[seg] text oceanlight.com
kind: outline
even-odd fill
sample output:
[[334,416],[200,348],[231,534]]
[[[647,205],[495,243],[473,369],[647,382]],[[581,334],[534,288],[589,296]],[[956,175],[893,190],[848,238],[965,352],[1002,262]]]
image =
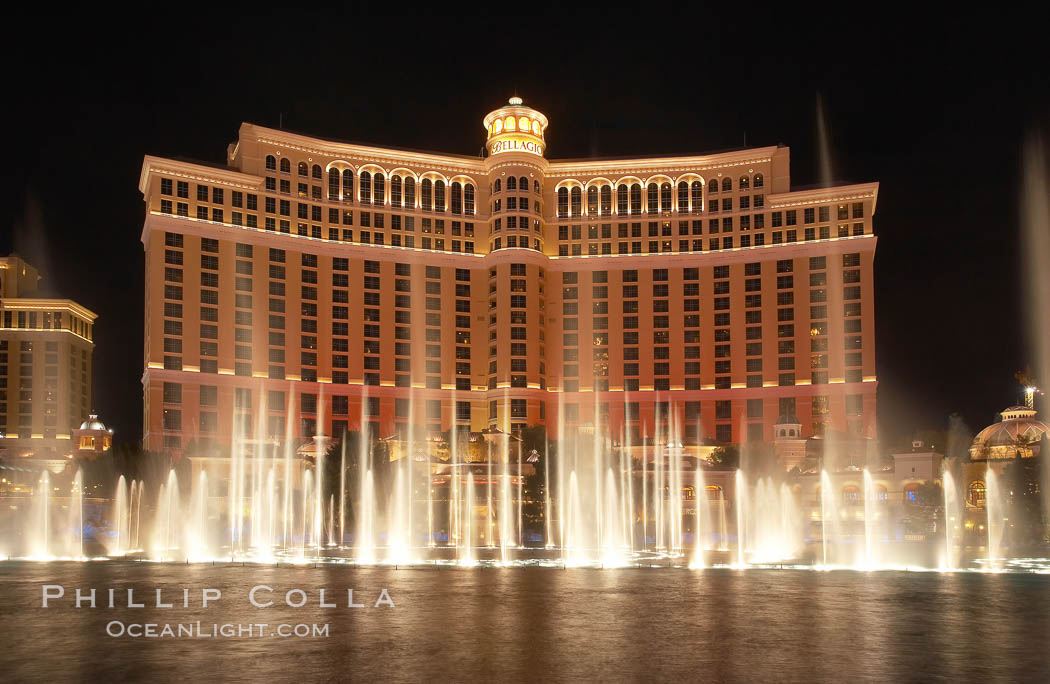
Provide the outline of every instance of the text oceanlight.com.
[[195,622],[171,624],[167,623],[128,623],[115,620],[107,623],[106,634],[111,637],[150,638],[307,638],[325,638],[329,636],[329,624],[285,623],[276,624],[262,623],[209,623]]

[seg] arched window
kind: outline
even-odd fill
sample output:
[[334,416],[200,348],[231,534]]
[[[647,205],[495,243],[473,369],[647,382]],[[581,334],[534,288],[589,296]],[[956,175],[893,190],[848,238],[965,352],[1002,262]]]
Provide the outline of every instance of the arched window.
[[268,170],[276,170],[277,166],[276,157],[272,155],[267,155],[265,162],[265,168]]
[[299,162],[298,167],[298,175],[301,177],[306,177],[309,175],[308,166],[305,162]]
[[755,174],[753,181],[753,187],[756,189],[762,188],[764,183],[762,174]]
[[541,194],[541,186],[539,180],[535,180],[533,186],[535,195],[536,194]]
[[654,214],[658,212],[659,209],[658,204],[658,186],[654,183],[650,183],[647,188],[647,211]]
[[628,195],[628,189],[626,184],[620,184],[617,189],[618,205],[617,213],[622,216],[627,215],[629,210]]
[[605,185],[601,187],[600,195],[601,193],[601,215],[607,215],[611,214],[611,186]]
[[473,184],[466,184],[464,190],[464,195],[465,215],[475,215],[475,189]]
[[672,207],[672,189],[670,183],[665,182],[661,186],[661,212],[670,212]]
[[328,183],[328,198],[331,200],[335,200],[339,199],[340,183],[340,171],[336,168],[330,168],[328,175],[329,176]]
[[598,188],[595,186],[591,186],[587,191],[587,210],[589,215],[597,215],[598,211]]
[[496,193],[500,193],[501,191],[501,179],[497,178],[494,182],[493,187],[493,192]]
[[569,195],[568,188],[564,187],[559,188],[557,195],[558,197],[558,217],[563,218],[568,217]]
[[579,186],[571,188],[571,212],[573,217],[578,217],[582,215],[582,190]]
[[986,486],[984,482],[979,480],[977,480],[970,483],[969,488],[969,503],[974,506],[979,507],[984,507],[986,499]]
[[634,183],[631,187],[631,213],[635,215],[641,214],[642,210],[642,189],[640,184]]
[[722,487],[715,485],[707,485],[705,488],[708,500],[717,501],[722,500]]
[[342,197],[344,201],[352,202],[354,195],[354,184],[353,171],[350,169],[345,169],[342,173]]
[[508,176],[506,183],[506,188],[508,191],[517,190],[517,182],[516,177],[512,176]]
[[698,180],[692,182],[691,189],[691,199],[692,203],[691,210],[694,213],[701,212],[703,205],[703,184]]
[[373,188],[374,186],[373,195],[374,203],[380,205],[384,204],[385,198],[385,176],[381,173],[376,173],[373,178]]
[[853,506],[862,503],[861,493],[858,487],[854,485],[846,485],[842,491],[842,500],[844,505]]
[[364,171],[360,175],[360,186],[359,190],[360,194],[359,200],[364,204],[371,204],[371,176],[370,172]]
[[910,483],[903,488],[903,499],[905,503],[912,504],[919,504],[919,483]]
[[738,188],[741,190],[745,190],[749,189],[750,183],[748,176],[741,176],[738,182]]
[[732,190],[732,184],[730,179],[727,177],[722,179],[721,188],[723,192]]
[[395,207],[402,207],[402,180],[400,176],[395,175],[391,177],[390,187],[391,199],[391,205]]
[[681,181],[678,185],[678,211],[681,213],[686,213],[689,209],[689,184],[685,181]]
[[717,193],[719,190],[719,183],[717,178],[713,178],[708,181],[707,186],[709,193]]
[[887,488],[883,485],[877,485],[876,490],[875,497],[877,502],[882,503],[886,503],[888,500],[888,492]]
[[320,165],[314,164],[311,170],[312,172],[312,178],[317,180],[321,180],[323,178],[322,169]]
[[462,186],[460,182],[452,182],[450,190],[450,209],[452,214],[462,214]]
[[404,181],[404,207],[411,209],[415,207],[416,183],[414,178],[410,177],[406,177]]
[[445,198],[445,182],[442,180],[436,180],[434,186],[434,195],[435,203],[434,210],[440,212],[444,212],[446,207]]
[[420,184],[420,190],[421,208],[426,211],[430,211],[432,208],[432,189],[433,185],[431,179],[423,179]]
[[282,158],[280,162],[280,169],[282,173],[290,173],[290,161],[286,158]]
[[521,191],[527,192],[529,187],[528,178],[525,176],[520,176],[518,186]]

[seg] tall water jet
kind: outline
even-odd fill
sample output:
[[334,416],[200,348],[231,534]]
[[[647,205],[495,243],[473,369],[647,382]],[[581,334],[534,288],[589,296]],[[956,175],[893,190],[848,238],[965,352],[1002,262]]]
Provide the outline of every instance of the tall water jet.
[[[1030,135],[1024,144],[1022,178],[1022,247],[1027,300],[1025,309],[1028,320],[1029,351],[1033,359],[1034,376],[1045,385],[1050,381],[1050,271],[1047,267],[1047,256],[1050,252],[1050,179],[1048,175],[1045,141],[1039,131]],[[1042,464],[1040,485],[1044,534],[1050,533],[1050,454],[1039,453]],[[1029,391],[1034,409],[1035,389]]]
[[30,557],[36,559],[48,559],[52,557],[50,549],[51,525],[51,504],[52,490],[50,472],[45,469],[38,480],[33,491],[30,510],[30,520],[28,546]]
[[1001,546],[1005,524],[1005,503],[995,471],[989,467],[986,473],[986,499],[985,506],[986,510],[987,544],[987,561],[989,569],[998,569],[1002,567]]
[[112,515],[115,527],[115,538],[114,543],[108,551],[110,555],[119,556],[125,556],[130,546],[130,506],[127,480],[124,475],[120,475],[115,489],[113,510]]
[[958,565],[958,555],[957,550],[959,543],[957,532],[961,527],[963,511],[960,504],[960,499],[952,473],[949,468],[945,468],[942,477],[942,487],[945,522],[944,532],[945,538],[945,555],[941,566],[947,569],[955,569]]
[[62,531],[62,543],[64,555],[80,559],[84,558],[83,538],[84,524],[83,497],[83,470],[79,468],[74,476],[70,494],[70,500],[66,525]]
[[818,154],[820,173],[820,182],[823,187],[830,187],[833,182],[833,175],[830,142],[830,135],[827,122],[827,117],[822,94],[818,92],[816,99],[816,115]]
[[474,553],[474,511],[476,500],[475,485],[473,472],[468,472],[466,487],[466,500],[465,502],[466,510],[464,514],[465,524],[465,529],[464,542],[459,561],[461,565],[473,566],[477,563]]
[[746,516],[747,507],[745,503],[747,496],[747,485],[744,474],[741,469],[737,468],[735,475],[736,522],[737,534],[737,565],[742,568],[746,565],[745,554],[745,541],[748,522]]
[[702,468],[698,461],[694,475],[694,499],[695,503],[694,534],[694,543],[693,554],[690,564],[692,568],[702,569],[705,565],[704,552],[708,547],[710,541],[709,520],[709,511],[704,510],[707,506],[706,485]]
[[554,546],[552,534],[552,512],[551,508],[552,500],[550,488],[550,476],[549,442],[545,434],[544,443],[544,454],[543,458],[544,478],[544,506],[545,528],[545,547],[551,550]]
[[339,538],[338,543],[340,547],[345,543],[346,497],[346,462],[347,436],[345,430],[341,440],[340,459],[340,479],[339,502]]
[[834,495],[830,494],[832,487],[830,477],[826,469],[821,471],[820,497],[821,525],[822,564],[825,568],[828,566],[829,554],[829,521],[834,514]]
[[864,566],[869,569],[876,567],[879,563],[878,552],[879,545],[878,532],[878,505],[876,488],[870,471],[865,467],[863,475],[864,516],[865,538],[865,547]]

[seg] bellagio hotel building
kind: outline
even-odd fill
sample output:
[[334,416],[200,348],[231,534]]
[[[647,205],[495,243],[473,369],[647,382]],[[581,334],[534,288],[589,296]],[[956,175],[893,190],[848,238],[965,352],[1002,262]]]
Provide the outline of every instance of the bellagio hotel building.
[[181,455],[190,443],[228,445],[237,428],[271,436],[339,435],[367,421],[374,435],[391,436],[410,425],[428,432],[544,425],[608,425],[613,436],[648,436],[673,413],[686,438],[735,442],[773,439],[777,422],[802,423],[803,436],[833,431],[874,438],[876,387],[872,274],[877,183],[791,190],[788,147],[765,147],[694,156],[549,161],[545,155],[546,116],[514,98],[484,117],[485,156],[421,152],[332,141],[244,123],[222,166],[146,156],[138,183],[147,207],[141,238],[145,250],[144,431],[146,447]]

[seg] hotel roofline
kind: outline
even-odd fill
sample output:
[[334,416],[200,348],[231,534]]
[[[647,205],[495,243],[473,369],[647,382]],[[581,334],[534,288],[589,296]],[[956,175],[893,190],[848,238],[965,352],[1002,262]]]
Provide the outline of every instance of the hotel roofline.
[[[410,164],[425,165],[436,171],[485,173],[488,158],[341,142],[257,125],[246,122],[240,126],[238,141],[230,145],[228,162],[236,158],[241,141],[247,139],[297,151],[329,156],[345,156],[369,163]],[[582,175],[647,173],[656,175],[680,168],[687,172],[707,171],[753,163],[767,163],[777,154],[789,154],[789,147],[779,145],[739,149],[709,154],[655,157],[651,156],[550,160],[540,157],[531,160],[539,165],[547,177],[554,178]],[[222,183],[235,187],[256,188],[262,184],[264,177],[241,172],[230,166],[219,166],[200,161],[195,162],[145,155],[138,185],[142,194],[146,193],[148,174],[156,167],[163,167],[173,175]],[[878,181],[807,189],[768,195],[769,202],[784,206],[793,202],[833,201],[839,199],[873,196],[873,210],[877,203]]]

